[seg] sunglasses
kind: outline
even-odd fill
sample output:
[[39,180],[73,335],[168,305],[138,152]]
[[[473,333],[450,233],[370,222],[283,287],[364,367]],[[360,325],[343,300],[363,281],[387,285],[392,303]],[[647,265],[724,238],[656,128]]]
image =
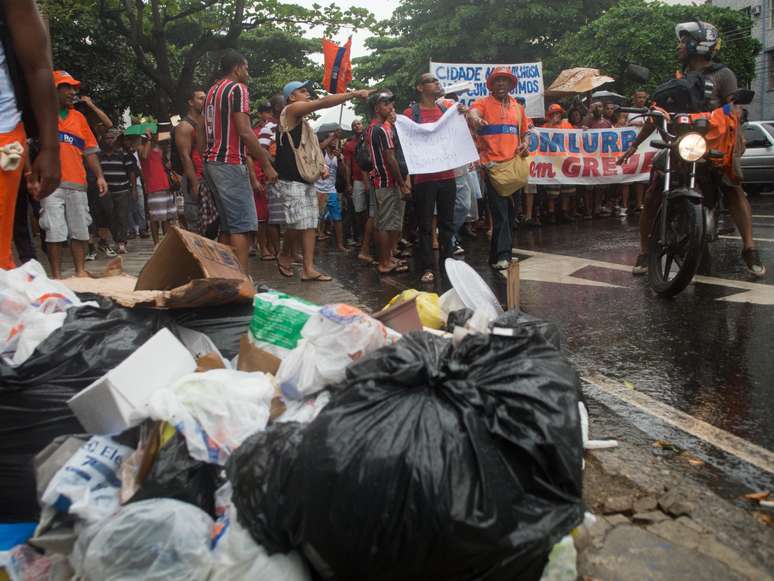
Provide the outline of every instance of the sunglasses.
[[429,78],[427,79],[423,79],[421,82],[421,84],[428,84],[437,83],[441,82],[438,79],[434,78]]

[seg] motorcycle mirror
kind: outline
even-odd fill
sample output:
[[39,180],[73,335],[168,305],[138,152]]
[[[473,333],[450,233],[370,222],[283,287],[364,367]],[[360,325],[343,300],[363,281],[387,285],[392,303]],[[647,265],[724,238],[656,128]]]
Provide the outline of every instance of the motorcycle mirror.
[[745,89],[737,89],[731,96],[731,100],[734,104],[739,105],[749,105],[754,98],[755,94],[755,90]]
[[630,63],[627,66],[624,72],[625,77],[626,77],[633,81],[640,83],[647,83],[650,78],[650,70],[646,67]]

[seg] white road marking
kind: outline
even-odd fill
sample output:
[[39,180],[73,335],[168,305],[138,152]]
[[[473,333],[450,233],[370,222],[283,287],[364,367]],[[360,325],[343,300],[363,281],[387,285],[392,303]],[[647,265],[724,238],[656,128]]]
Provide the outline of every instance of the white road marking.
[[643,393],[600,375],[593,375],[584,378],[584,393],[599,400],[600,393],[614,398],[636,408],[708,443],[766,472],[774,474],[774,452],[768,450],[705,422],[657,400]]
[[[724,239],[735,240],[740,241],[743,239],[742,238],[738,236],[724,235],[720,235],[719,238]],[[768,238],[753,238],[754,241],[761,242],[774,242],[774,239]]]
[[[530,259],[520,262],[520,276],[521,280],[614,288],[623,288],[618,285],[595,281],[573,276],[574,273],[586,267],[591,266],[613,270],[631,272],[632,266],[578,257],[532,251],[514,248],[513,254],[528,255]],[[697,275],[693,281],[739,290],[739,293],[716,299],[723,302],[746,303],[765,305],[774,305],[774,285],[727,279],[709,276]],[[507,278],[507,273],[501,272],[502,277]]]

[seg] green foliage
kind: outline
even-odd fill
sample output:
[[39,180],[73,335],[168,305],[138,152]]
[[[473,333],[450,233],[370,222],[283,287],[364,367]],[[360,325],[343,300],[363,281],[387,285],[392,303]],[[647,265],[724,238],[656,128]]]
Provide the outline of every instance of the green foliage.
[[48,0],[47,12],[51,37],[54,68],[67,70],[76,78],[82,81],[81,92],[92,97],[95,103],[113,119],[118,119],[123,110],[128,106],[134,111],[150,111],[154,84],[145,75],[141,74],[135,64],[132,50],[122,38],[100,33],[100,24],[92,3],[67,0]]
[[355,60],[355,77],[362,82],[376,81],[395,92],[401,105],[405,104],[415,96],[414,86],[417,75],[428,70],[428,61],[499,63],[529,62],[545,59],[568,30],[574,30],[593,19],[616,0],[403,0],[390,20],[379,24],[380,35],[368,39],[367,46],[373,50],[372,55]]
[[[207,86],[217,68],[218,54],[222,49],[233,48],[243,51],[251,66],[251,86],[264,98],[294,77],[322,77],[308,55],[320,51],[320,42],[301,38],[308,26],[321,26],[325,35],[333,35],[343,26],[355,29],[373,25],[373,17],[367,10],[355,7],[345,11],[335,5],[307,8],[274,0],[73,0],[48,0],[47,7],[52,24],[52,41],[55,56],[75,72],[81,69],[85,81],[99,77],[101,89],[104,70],[104,88],[98,98],[116,108],[130,105],[163,119],[185,107],[187,97],[193,86]],[[113,78],[119,81],[111,91],[107,89]],[[76,31],[70,30],[74,21]]]
[[642,0],[623,0],[598,19],[581,28],[578,32],[569,34],[558,44],[554,57],[549,60],[547,69],[555,75],[564,68],[584,66],[597,68],[618,79],[617,90],[630,94],[637,87],[633,82],[624,78],[623,74],[628,62],[648,67],[651,71],[651,79],[644,89],[649,90],[673,76],[678,66],[674,28],[676,24],[697,18],[715,25],[720,30],[721,48],[717,56],[736,73],[740,85],[747,83],[755,76],[755,57],[760,49],[760,43],[749,35],[752,23],[749,17],[739,11],[707,5],[696,6],[672,5]]

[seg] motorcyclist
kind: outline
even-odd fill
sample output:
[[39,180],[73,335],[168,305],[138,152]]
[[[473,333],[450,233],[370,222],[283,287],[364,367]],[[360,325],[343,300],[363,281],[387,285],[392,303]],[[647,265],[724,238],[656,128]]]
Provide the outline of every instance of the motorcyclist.
[[[717,28],[711,24],[695,20],[678,24],[675,29],[678,40],[677,54],[683,73],[699,72],[703,75],[708,95],[706,102],[708,111],[712,111],[730,102],[732,95],[738,89],[736,75],[726,66],[720,67],[712,63],[712,58],[719,45],[719,37]],[[742,257],[750,273],[756,277],[764,277],[767,269],[761,262],[752,231],[752,214],[750,205],[738,179],[733,179],[724,173],[720,185],[726,205],[730,211],[732,219],[740,233],[743,243]],[[655,180],[652,180],[646,195],[645,207],[640,217],[640,252],[632,271],[633,275],[642,275],[648,271],[647,247],[652,225],[658,210],[660,199],[653,195]],[[655,125],[648,121],[640,131],[635,141],[619,161],[624,164],[636,151],[639,145],[649,137],[655,129]],[[734,152],[735,167],[739,168],[739,157],[743,151],[737,147]]]

